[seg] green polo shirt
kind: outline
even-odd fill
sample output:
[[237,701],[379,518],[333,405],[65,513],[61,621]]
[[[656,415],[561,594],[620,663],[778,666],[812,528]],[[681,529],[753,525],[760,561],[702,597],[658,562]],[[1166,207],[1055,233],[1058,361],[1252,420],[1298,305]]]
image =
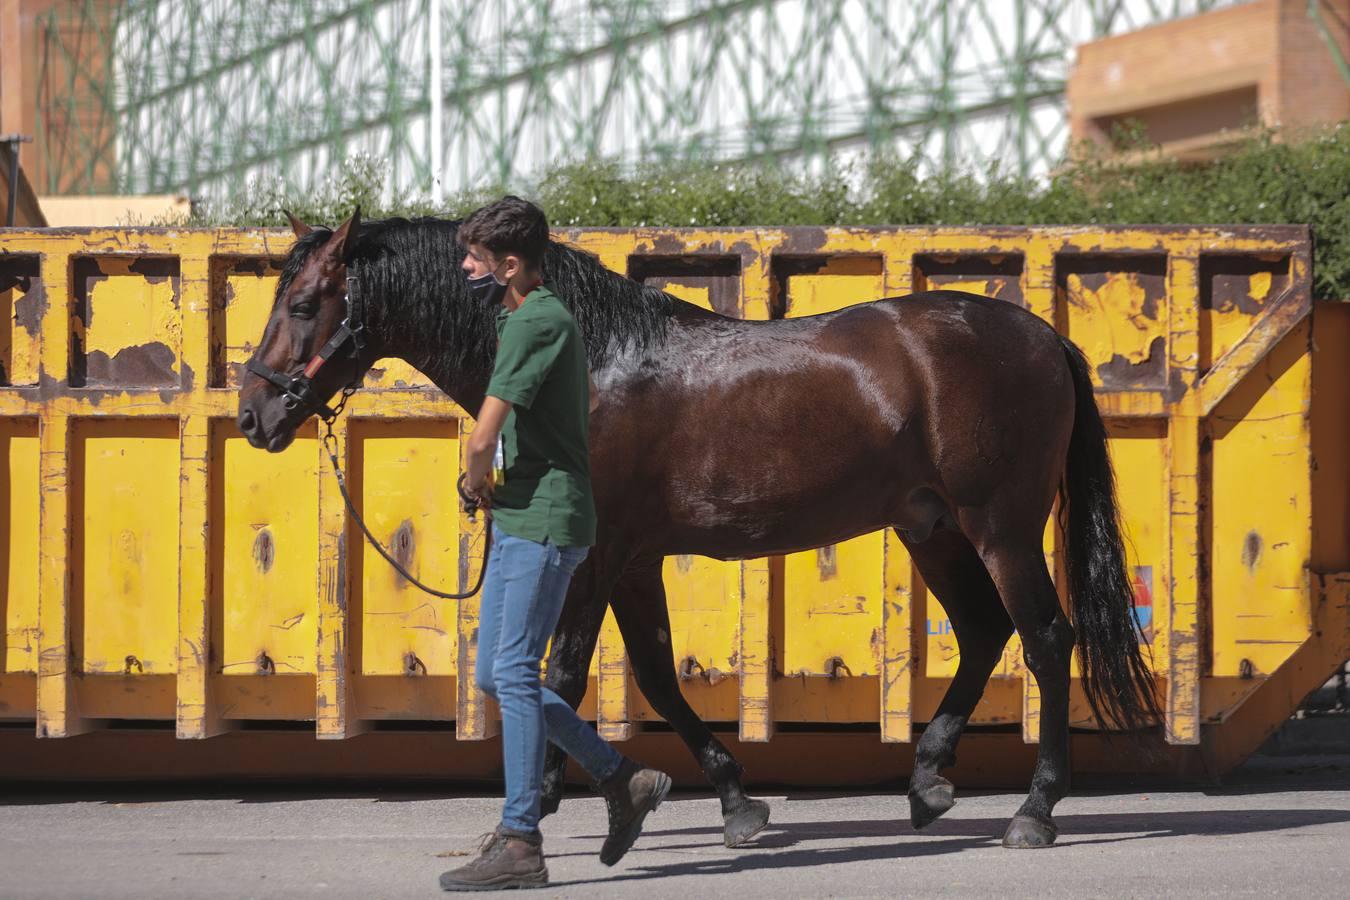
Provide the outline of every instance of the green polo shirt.
[[591,487],[588,440],[589,418],[589,382],[585,347],[571,311],[545,285],[533,289],[514,313],[502,308],[496,323],[499,343],[487,394],[513,404],[502,431],[505,447],[505,480],[493,490],[493,520],[504,533],[539,543],[551,541],[558,546],[592,546],[595,541],[596,519]]

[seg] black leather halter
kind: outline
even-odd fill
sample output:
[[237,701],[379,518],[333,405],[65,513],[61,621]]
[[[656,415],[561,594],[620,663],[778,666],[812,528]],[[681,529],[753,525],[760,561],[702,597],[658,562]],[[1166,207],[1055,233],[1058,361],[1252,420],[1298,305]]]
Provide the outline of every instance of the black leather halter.
[[354,269],[349,268],[346,278],[347,289],[345,297],[346,315],[339,327],[313,358],[296,374],[283,374],[261,362],[255,354],[245,364],[247,370],[265,379],[282,393],[287,410],[304,409],[305,415],[316,414],[327,423],[336,418],[346,397],[357,388],[360,377],[359,373],[343,392],[343,401],[335,408],[329,406],[317,395],[313,380],[324,364],[350,343],[353,359],[358,358],[366,346],[365,308],[358,291],[358,277]]

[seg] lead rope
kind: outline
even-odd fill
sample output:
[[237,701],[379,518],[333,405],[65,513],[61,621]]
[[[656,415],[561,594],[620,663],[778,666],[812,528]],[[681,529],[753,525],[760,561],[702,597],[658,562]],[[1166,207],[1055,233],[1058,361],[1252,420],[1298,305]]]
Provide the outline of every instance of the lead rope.
[[[357,388],[353,383],[344,388],[340,401],[333,407],[333,417],[323,417],[325,432],[322,442],[332,464],[341,495],[351,515],[372,547],[406,580],[423,591],[438,598],[457,600],[468,599],[480,591],[485,577],[488,556],[491,548],[491,528],[486,529],[484,545],[484,561],[475,584],[469,591],[462,593],[451,593],[438,590],[424,584],[407,571],[376,539],[356,509],[349,495],[343,473],[337,457],[337,440],[331,426]],[[475,498],[470,497],[464,490],[465,473],[461,473],[457,482],[457,488],[471,522],[475,520],[478,506]]]

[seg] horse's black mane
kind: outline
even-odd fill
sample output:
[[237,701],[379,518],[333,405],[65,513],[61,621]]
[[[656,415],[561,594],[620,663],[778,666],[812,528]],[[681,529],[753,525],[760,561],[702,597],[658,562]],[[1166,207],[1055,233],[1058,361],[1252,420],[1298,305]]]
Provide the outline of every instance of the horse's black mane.
[[[392,343],[409,348],[424,347],[426,358],[409,360],[420,368],[430,364],[447,371],[479,371],[490,368],[495,351],[497,306],[490,308],[468,296],[466,279],[460,267],[465,254],[455,238],[460,222],[429,217],[412,220],[398,218],[360,223],[354,259],[364,297],[370,305],[371,326]],[[659,345],[665,338],[674,298],[609,271],[592,255],[552,241],[543,264],[543,276],[572,311],[585,344],[590,367],[597,371],[623,348],[642,350]],[[296,241],[283,265],[275,298],[283,298],[311,252],[325,243],[333,231],[320,227]]]

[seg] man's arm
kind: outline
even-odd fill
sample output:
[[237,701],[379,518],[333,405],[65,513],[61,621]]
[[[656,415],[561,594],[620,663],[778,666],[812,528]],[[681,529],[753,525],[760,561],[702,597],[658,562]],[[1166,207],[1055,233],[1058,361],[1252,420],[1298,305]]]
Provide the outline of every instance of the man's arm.
[[512,407],[512,403],[493,396],[487,396],[479,412],[474,429],[469,436],[466,448],[467,471],[466,486],[469,491],[490,504],[492,487],[488,478],[498,437]]

